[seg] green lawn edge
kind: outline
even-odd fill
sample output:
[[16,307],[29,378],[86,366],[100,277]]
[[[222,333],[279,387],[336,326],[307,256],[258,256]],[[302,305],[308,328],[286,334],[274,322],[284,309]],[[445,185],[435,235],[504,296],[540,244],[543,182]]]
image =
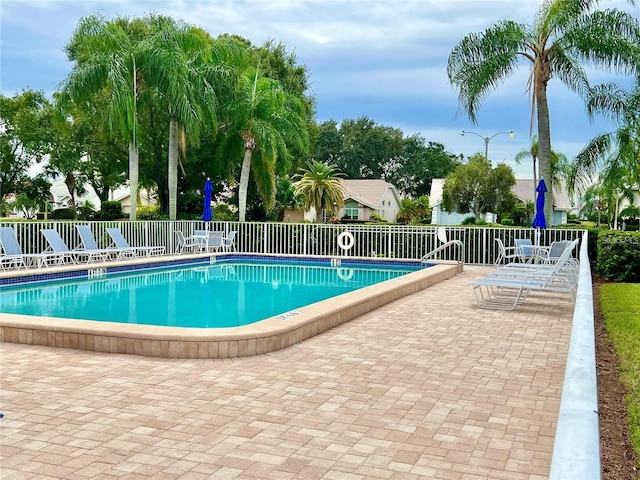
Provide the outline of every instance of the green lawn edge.
[[625,399],[628,408],[629,420],[629,433],[631,442],[636,454],[636,458],[640,458],[640,284],[624,283],[601,284],[600,291],[600,304],[605,321],[608,334],[618,355],[620,379],[627,392]]

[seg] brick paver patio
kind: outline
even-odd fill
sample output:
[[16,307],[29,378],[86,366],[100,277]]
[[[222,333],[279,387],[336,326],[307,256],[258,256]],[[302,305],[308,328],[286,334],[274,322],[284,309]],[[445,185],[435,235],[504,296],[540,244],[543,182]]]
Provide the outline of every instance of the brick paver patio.
[[540,479],[548,476],[571,325],[572,305],[565,296],[535,295],[513,313],[477,309],[469,282],[490,270],[483,267],[466,267],[465,274],[390,304],[297,345],[268,355],[224,360],[175,360],[90,352],[14,344],[1,344],[0,453],[0,477],[4,480],[35,478],[42,479],[338,479]]

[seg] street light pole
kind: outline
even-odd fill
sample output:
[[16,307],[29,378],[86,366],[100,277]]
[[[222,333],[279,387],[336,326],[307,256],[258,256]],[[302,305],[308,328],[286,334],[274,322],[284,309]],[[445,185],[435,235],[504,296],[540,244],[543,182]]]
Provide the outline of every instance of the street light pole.
[[488,162],[488,149],[490,140],[499,135],[508,134],[512,139],[515,135],[514,131],[509,131],[499,132],[489,137],[483,136],[475,132],[462,130],[461,135],[462,137],[466,134],[472,134],[477,136],[483,139],[485,146],[485,158]]

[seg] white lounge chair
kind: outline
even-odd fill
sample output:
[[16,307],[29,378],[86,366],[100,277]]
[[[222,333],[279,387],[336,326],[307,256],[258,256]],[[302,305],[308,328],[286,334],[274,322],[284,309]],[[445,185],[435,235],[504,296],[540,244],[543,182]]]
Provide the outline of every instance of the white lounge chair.
[[71,251],[59,234],[56,229],[43,229],[41,231],[47,241],[52,252],[62,255],[64,259],[68,259],[73,263],[90,263],[106,261],[107,256],[106,252],[98,251],[72,250]]
[[234,243],[237,232],[238,231],[230,231],[227,236],[223,238],[221,249],[228,252],[236,249]]
[[105,254],[105,259],[114,259],[119,260],[125,258],[131,258],[136,256],[136,250],[132,248],[121,248],[113,247],[105,249],[99,248],[89,225],[77,225],[76,227],[81,240],[82,247],[74,249],[80,251],[101,253]]
[[55,266],[63,264],[64,256],[60,254],[50,253],[44,253],[24,254],[17,239],[15,231],[12,227],[0,227],[0,243],[3,253],[0,257],[0,266],[1,270],[27,268],[33,266],[40,268],[44,267]]
[[567,245],[555,264],[533,265],[512,264],[500,268],[488,275],[472,282],[477,304],[480,308],[508,310],[512,310],[524,302],[531,291],[539,290],[562,293],[568,293],[574,302],[577,285],[577,278],[573,270],[571,254],[577,242],[576,240]]
[[166,248],[163,246],[131,246],[124,237],[121,231],[117,228],[107,228],[106,230],[112,239],[116,247],[121,249],[128,248],[133,248],[137,253],[146,256],[161,255],[165,253]]

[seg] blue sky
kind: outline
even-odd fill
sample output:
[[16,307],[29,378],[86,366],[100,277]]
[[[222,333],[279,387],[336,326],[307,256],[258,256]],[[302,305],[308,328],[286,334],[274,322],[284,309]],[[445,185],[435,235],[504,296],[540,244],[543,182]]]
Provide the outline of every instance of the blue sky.
[[[529,129],[531,114],[530,99],[525,90],[529,67],[523,63],[518,71],[483,103],[475,126],[458,108],[457,93],[448,82],[445,65],[451,49],[468,33],[482,31],[498,20],[508,19],[531,24],[541,2],[530,0],[381,0],[373,1],[303,0],[115,1],[3,0],[0,4],[0,89],[5,96],[13,96],[24,88],[41,89],[50,95],[71,70],[64,49],[81,17],[97,13],[110,19],[118,15],[132,18],[155,12],[200,26],[214,36],[222,33],[239,34],[258,46],[270,39],[284,43],[310,71],[311,89],[317,100],[317,122],[367,116],[379,124],[399,128],[407,135],[419,133],[427,140],[443,143],[449,152],[466,155],[484,151],[484,140],[474,135],[460,136],[461,130],[475,131],[483,137],[513,129],[515,138],[500,134],[489,142],[489,156],[493,162],[507,162],[521,178],[531,177],[529,164],[517,165],[512,161],[516,154],[530,145]],[[571,158],[597,133],[614,130],[613,126],[603,120],[589,121],[582,100],[553,79],[548,86],[553,148]],[[640,6],[631,7],[625,0],[601,0],[602,8],[616,7],[640,15]],[[589,75],[593,83],[615,78],[592,70]]]

